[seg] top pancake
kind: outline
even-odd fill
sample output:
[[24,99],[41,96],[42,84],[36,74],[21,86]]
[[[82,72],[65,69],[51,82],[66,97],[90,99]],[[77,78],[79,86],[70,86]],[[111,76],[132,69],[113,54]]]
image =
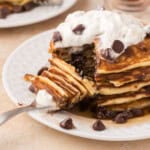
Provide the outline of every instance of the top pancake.
[[[102,74],[117,73],[122,72],[139,67],[141,67],[150,66],[150,38],[146,38],[145,40],[140,43],[139,44],[128,47],[124,53],[114,62],[112,63],[105,60],[100,59],[99,56],[98,57],[97,55],[97,62],[99,62],[97,66],[96,74]],[[100,51],[97,47],[96,49],[96,53],[98,54],[98,51]],[[96,44],[98,44],[97,42]]]

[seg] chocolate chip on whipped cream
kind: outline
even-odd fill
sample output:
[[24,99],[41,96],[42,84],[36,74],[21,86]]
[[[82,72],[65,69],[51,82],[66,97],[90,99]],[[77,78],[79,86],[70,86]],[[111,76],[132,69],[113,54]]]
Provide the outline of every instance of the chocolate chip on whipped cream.
[[120,40],[116,40],[113,42],[112,49],[117,53],[121,53],[124,49],[124,45]]
[[112,55],[112,51],[114,51],[110,48],[105,48],[107,49],[101,50],[101,56],[105,59],[110,62],[113,62],[114,60]]
[[73,30],[74,33],[78,35],[81,35],[85,29],[85,26],[82,24],[80,24],[76,26]]
[[55,42],[57,42],[62,41],[62,37],[59,31],[55,31],[52,38],[55,44]]

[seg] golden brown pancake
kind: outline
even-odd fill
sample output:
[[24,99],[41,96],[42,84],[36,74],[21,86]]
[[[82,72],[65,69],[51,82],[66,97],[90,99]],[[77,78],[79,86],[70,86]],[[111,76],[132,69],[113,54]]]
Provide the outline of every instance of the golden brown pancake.
[[[136,45],[133,45],[127,48],[125,52],[115,61],[117,62],[111,63],[105,60],[100,59],[100,60],[96,60],[100,63],[98,65],[97,63],[96,74],[106,74],[122,72],[136,68],[141,67],[143,67],[150,66],[150,38],[147,38],[142,42]],[[96,51],[101,51],[98,49],[96,49]],[[96,58],[98,59],[98,57]]]
[[150,79],[150,68],[149,66],[147,67],[142,67],[134,69],[124,72],[116,73],[108,74],[104,74],[97,76],[96,75],[96,79],[97,85],[101,85],[102,86],[106,84],[108,85],[112,85],[112,84],[116,87],[123,86],[125,84],[137,81],[144,81]]
[[121,94],[131,92],[135,92],[146,86],[150,85],[150,80],[146,81],[141,81],[127,84],[127,85],[120,87],[106,86],[105,87],[103,86],[97,88],[98,92],[103,95],[110,95]]
[[117,105],[113,105],[106,107],[107,109],[115,111],[123,111],[135,109],[143,109],[147,107],[150,107],[150,98],[143,98],[145,99],[140,99],[140,100],[125,104]]
[[148,88],[144,88],[142,89],[137,92],[132,93],[130,92],[125,94],[106,96],[102,96],[101,98],[103,101],[103,103],[100,102],[102,106],[108,106],[113,105],[124,104],[132,102],[139,100],[143,98],[147,98],[150,97],[150,91],[149,91],[150,89]]

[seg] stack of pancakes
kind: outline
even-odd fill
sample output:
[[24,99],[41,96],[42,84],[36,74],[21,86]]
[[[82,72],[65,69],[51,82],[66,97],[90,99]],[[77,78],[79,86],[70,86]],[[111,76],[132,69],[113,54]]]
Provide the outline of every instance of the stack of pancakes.
[[[78,72],[76,67],[79,67],[68,63],[66,57],[70,58],[69,52],[67,57],[65,52],[65,59],[61,56],[64,54],[59,54],[66,49],[54,49],[56,48],[51,49],[52,57],[49,61],[50,61],[51,65],[49,69],[36,76],[28,74],[25,75],[25,80],[30,81],[37,91],[44,89],[52,95],[57,104],[57,106],[63,109],[69,109],[71,108],[81,101],[95,97],[95,95],[101,95],[92,100],[88,105],[94,106],[95,111],[94,111],[96,118],[107,119],[113,119],[119,114],[128,115],[128,117],[136,117],[142,115],[150,111],[150,38],[148,37],[141,42],[135,45],[128,47],[122,55],[113,61],[109,61],[101,58],[98,52],[100,51],[99,47],[100,43],[98,41],[94,42],[94,46],[87,50],[93,51],[95,54],[96,64],[94,61],[95,67],[94,78],[95,79],[91,80],[82,75]],[[87,70],[91,68],[91,64]],[[57,55],[56,50],[59,52]],[[79,64],[79,66],[83,63]],[[89,53],[86,54],[89,55]]]
[[[95,79],[96,83],[97,91],[102,95],[100,100],[97,101],[97,107],[102,107],[106,109],[104,110],[108,110],[116,112],[132,111],[134,109],[139,109],[143,110],[147,108],[150,108],[150,38],[145,38],[145,40],[140,43],[136,45],[133,45],[127,48],[125,52],[116,60],[114,62],[110,62],[99,58],[98,62],[100,63],[97,65]],[[99,43],[96,43],[96,51],[100,51],[98,47]],[[108,117],[106,116],[102,116],[106,118]]]
[[[51,65],[49,69],[36,76],[28,74],[24,76],[26,80],[32,82],[32,85],[38,90],[44,89],[52,95],[57,104],[61,108],[71,108],[81,101],[92,99],[90,103],[87,104],[87,108],[90,106],[96,109],[92,112],[96,112],[95,117],[113,119],[121,115],[121,120],[116,122],[123,122],[127,118],[141,115],[150,108],[150,43],[149,30],[139,22],[131,18],[128,20],[128,16],[120,16],[117,14],[111,13],[107,11],[98,12],[93,11],[89,13],[78,12],[68,17],[64,23],[60,24],[53,34],[50,43],[50,47],[49,51],[53,57],[50,60]],[[89,18],[93,16],[95,18],[92,26],[91,26]],[[110,24],[109,28],[113,28],[110,31],[104,28],[105,24]],[[113,19],[107,19],[107,15],[113,16]],[[117,27],[122,27],[121,30],[117,31]],[[133,38],[129,36],[133,34]],[[92,106],[96,104],[96,108]],[[127,20],[124,23],[123,19]],[[99,22],[100,20],[100,24],[96,24]],[[138,28],[135,31],[134,28]],[[110,39],[111,35],[114,35]]]
[[72,107],[77,103],[86,97],[89,97],[93,95],[95,91],[94,92],[93,84],[92,82],[87,80],[88,79],[82,79],[76,72],[74,67],[69,64],[58,58],[53,57],[53,58],[49,60],[51,64],[51,66],[48,70],[44,70],[41,74],[36,76],[28,74],[25,75],[25,80],[29,81],[31,82],[33,87],[34,87],[38,90],[44,89],[53,96],[54,99],[59,107],[63,109],[67,109]]

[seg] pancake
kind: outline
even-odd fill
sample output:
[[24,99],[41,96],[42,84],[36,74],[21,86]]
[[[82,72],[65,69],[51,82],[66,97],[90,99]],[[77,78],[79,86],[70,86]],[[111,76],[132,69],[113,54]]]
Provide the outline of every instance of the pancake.
[[107,85],[112,85],[112,84],[116,87],[123,86],[125,84],[137,81],[144,81],[150,79],[150,68],[149,66],[147,67],[143,67],[130,70],[125,72],[115,73],[103,75],[104,74],[95,77],[95,79],[97,83],[97,84],[102,86],[107,83]]
[[107,108],[108,110],[117,111],[123,111],[135,109],[143,109],[147,107],[150,107],[150,98],[143,98],[145,99],[141,99],[137,101],[125,104],[117,105],[108,106]]
[[143,98],[145,98],[150,97],[149,87],[145,88],[144,88],[137,92],[133,93],[130,92],[126,94],[117,95],[107,96],[102,96],[101,99],[103,99],[104,102],[102,104],[100,101],[102,107],[103,106],[108,106],[113,105],[124,104],[139,100]]
[[112,87],[108,86],[108,87],[101,86],[97,88],[97,90],[100,94],[104,95],[108,95],[121,94],[131,92],[135,92],[146,86],[150,85],[150,80],[147,81],[139,82],[137,82],[131,83],[121,87]]
[[[146,38],[145,40],[140,43],[136,45],[133,45],[127,48],[125,51],[115,62],[111,63],[105,60],[99,58],[99,54],[98,52],[100,51],[97,47],[96,51],[98,51],[97,54],[97,62],[100,62],[97,64],[96,73],[97,74],[107,74],[114,73],[125,72],[125,71],[140,67],[143,67],[150,66],[150,38]],[[99,45],[99,43],[96,42],[94,43]]]

